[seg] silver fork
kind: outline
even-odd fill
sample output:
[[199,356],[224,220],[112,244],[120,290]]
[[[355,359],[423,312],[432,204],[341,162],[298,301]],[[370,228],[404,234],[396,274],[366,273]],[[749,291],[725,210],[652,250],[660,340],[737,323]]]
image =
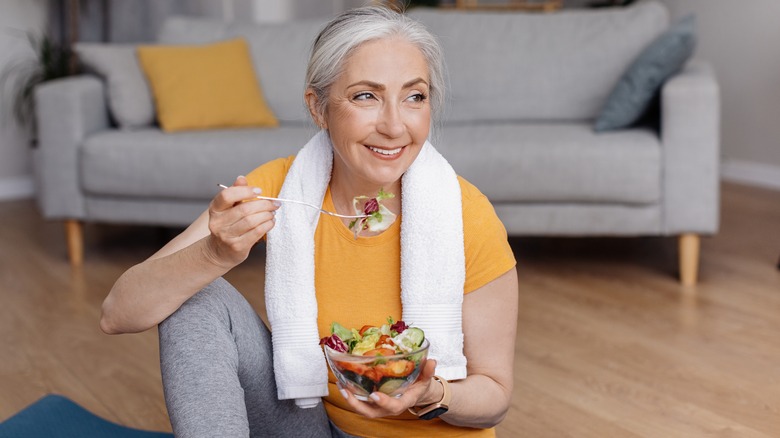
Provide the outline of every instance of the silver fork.
[[[266,200],[293,203],[303,205],[318,210],[322,213],[341,218],[356,219],[362,218],[369,217],[368,215],[344,215],[326,210],[312,204],[307,203],[300,201],[288,199],[262,196],[257,195],[256,198]],[[229,187],[218,183],[218,186],[224,189]]]

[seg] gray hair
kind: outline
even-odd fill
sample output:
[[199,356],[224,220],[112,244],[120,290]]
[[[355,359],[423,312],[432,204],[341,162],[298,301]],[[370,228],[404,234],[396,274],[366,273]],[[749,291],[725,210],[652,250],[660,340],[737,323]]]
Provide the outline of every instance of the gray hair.
[[439,114],[443,107],[445,95],[444,76],[444,64],[442,50],[437,40],[423,25],[403,14],[382,6],[367,6],[346,11],[330,21],[317,37],[313,45],[306,75],[306,87],[313,89],[318,101],[318,112],[324,115],[331,86],[342,72],[344,62],[357,47],[366,42],[389,37],[400,36],[419,48],[427,62],[430,82],[429,98],[433,120],[438,120]]

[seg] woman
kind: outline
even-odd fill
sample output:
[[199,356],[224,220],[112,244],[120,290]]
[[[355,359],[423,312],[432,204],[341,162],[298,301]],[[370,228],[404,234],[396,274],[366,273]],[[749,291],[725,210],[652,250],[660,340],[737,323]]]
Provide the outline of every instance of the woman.
[[[293,209],[302,207],[255,199],[258,194],[275,197],[295,184],[314,184],[299,176],[308,145],[295,157],[275,160],[261,166],[216,195],[207,210],[193,224],[147,260],[131,268],[118,279],[104,303],[100,327],[107,333],[139,332],[160,324],[161,365],[167,405],[176,436],[491,436],[508,409],[513,387],[513,364],[517,309],[517,281],[514,259],[504,229],[484,195],[462,178],[452,176],[457,191],[455,223],[416,224],[415,215],[435,214],[437,207],[416,212],[408,205],[424,202],[429,187],[417,188],[420,181],[448,179],[422,166],[423,157],[438,155],[427,142],[433,112],[442,109],[443,89],[441,50],[434,38],[419,24],[386,8],[370,7],[349,11],[331,21],[315,40],[307,74],[305,101],[315,123],[323,130],[315,138],[327,144],[327,167],[307,157],[310,167],[328,170],[321,197],[323,208],[353,215],[353,197],[376,194],[380,189],[396,195],[382,204],[402,217],[384,231],[364,232],[357,239],[349,228],[349,220],[322,215],[312,229],[313,236],[296,238],[312,241],[317,335],[328,336],[331,321],[350,327],[383,323],[388,316],[398,320],[414,306],[401,297],[415,280],[435,287],[461,275],[457,318],[464,361],[449,368],[428,359],[418,381],[397,399],[377,392],[365,403],[331,381],[325,386],[324,403],[317,404],[319,397],[278,400],[284,381],[269,331],[242,296],[220,277],[245,260],[252,246],[268,234],[267,296],[274,282],[296,277],[289,272],[309,262],[281,264],[274,262],[279,247],[295,234]],[[462,256],[448,273],[432,267],[420,274],[420,266],[429,263],[420,254],[440,244],[462,248]],[[420,240],[454,227],[462,238],[415,245],[411,229],[423,230]],[[428,407],[439,417],[425,421],[413,415]],[[461,365],[463,373],[453,378],[433,377],[440,371],[454,371]],[[280,331],[268,310],[274,336]],[[405,274],[417,270],[418,279],[408,280]],[[427,315],[442,318],[433,305]],[[448,407],[439,406],[447,392]]]

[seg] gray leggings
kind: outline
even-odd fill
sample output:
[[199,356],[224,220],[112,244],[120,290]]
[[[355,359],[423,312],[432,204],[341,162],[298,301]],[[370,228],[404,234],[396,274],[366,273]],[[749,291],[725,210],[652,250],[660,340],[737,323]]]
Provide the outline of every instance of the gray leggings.
[[292,400],[278,401],[273,369],[270,332],[243,296],[221,277],[193,296],[174,313],[159,325],[160,354],[162,377],[166,403],[174,432],[177,437],[350,437],[330,423],[322,404],[310,409],[299,409]]

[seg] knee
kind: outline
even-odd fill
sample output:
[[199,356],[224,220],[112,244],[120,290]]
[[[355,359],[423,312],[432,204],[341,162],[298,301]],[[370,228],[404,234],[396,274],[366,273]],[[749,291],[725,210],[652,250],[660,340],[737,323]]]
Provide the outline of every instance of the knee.
[[194,323],[201,325],[211,323],[221,324],[229,322],[229,309],[227,303],[235,301],[235,297],[241,294],[228,282],[220,277],[199,291],[184,303],[173,313],[158,325],[160,332],[168,331],[180,326],[189,326]]

